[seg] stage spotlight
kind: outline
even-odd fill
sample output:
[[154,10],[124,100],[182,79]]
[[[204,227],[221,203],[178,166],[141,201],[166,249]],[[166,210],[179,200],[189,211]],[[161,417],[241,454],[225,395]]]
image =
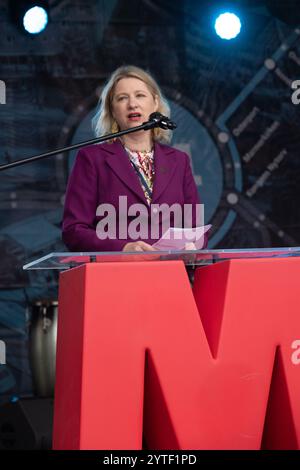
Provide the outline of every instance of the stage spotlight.
[[218,36],[223,39],[229,40],[233,39],[239,35],[241,28],[241,22],[238,16],[231,12],[226,12],[221,14],[217,18],[215,22],[215,30]]
[[46,27],[48,23],[48,18],[49,6],[48,1],[44,0],[12,0],[11,7],[13,18],[16,22],[19,27],[23,30],[30,34],[38,34],[42,32]]
[[27,10],[23,18],[23,24],[24,28],[28,33],[33,34],[37,34],[43,31],[46,27],[48,23],[48,14],[46,10],[42,7],[38,6],[34,6]]

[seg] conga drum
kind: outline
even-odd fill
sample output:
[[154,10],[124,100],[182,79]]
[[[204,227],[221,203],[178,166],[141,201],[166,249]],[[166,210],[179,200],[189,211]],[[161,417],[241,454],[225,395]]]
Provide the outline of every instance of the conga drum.
[[29,324],[29,357],[32,375],[33,384],[35,395],[41,397],[53,397],[54,395],[56,358],[57,326],[58,302],[55,300],[40,300],[32,303],[31,308],[31,318]]

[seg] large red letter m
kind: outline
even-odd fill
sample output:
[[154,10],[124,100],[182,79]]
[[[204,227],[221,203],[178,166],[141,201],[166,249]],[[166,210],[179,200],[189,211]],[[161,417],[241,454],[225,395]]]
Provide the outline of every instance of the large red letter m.
[[295,346],[300,338],[300,259],[295,258],[240,260],[224,262],[197,269],[193,295],[183,263],[177,261],[91,264],[70,270],[61,275],[60,293],[54,432],[54,449],[141,449],[143,432],[149,449],[221,449],[300,448],[300,366]]

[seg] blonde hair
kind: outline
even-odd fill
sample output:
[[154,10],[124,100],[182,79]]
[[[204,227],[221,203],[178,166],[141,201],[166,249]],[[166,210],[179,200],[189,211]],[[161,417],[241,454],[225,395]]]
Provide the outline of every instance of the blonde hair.
[[[94,131],[97,137],[114,132],[119,130],[118,126],[112,115],[112,105],[111,107],[115,87],[119,80],[130,77],[139,79],[146,84],[154,98],[157,97],[158,103],[158,107],[157,111],[164,115],[170,117],[170,108],[168,102],[163,96],[161,91],[156,81],[149,73],[138,67],[130,65],[122,66],[115,70],[104,87],[101,94],[98,106],[98,109],[92,121]],[[171,132],[160,128],[156,128],[151,131],[155,141],[166,143],[170,142],[171,138]]]

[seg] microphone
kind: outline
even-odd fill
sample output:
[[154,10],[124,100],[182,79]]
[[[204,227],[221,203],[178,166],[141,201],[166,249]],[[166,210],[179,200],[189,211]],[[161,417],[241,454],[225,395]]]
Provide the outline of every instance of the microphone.
[[158,112],[153,112],[149,117],[149,124],[152,124],[151,127],[161,127],[161,128],[166,130],[168,129],[172,130],[176,128],[178,126],[166,116],[165,116]]

